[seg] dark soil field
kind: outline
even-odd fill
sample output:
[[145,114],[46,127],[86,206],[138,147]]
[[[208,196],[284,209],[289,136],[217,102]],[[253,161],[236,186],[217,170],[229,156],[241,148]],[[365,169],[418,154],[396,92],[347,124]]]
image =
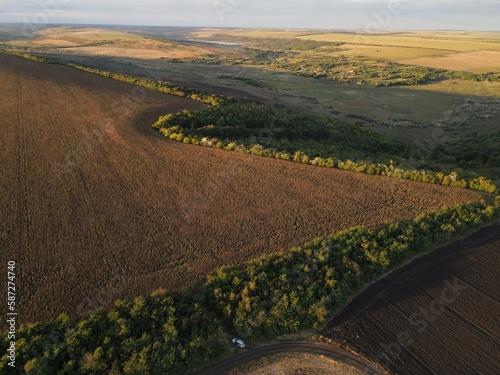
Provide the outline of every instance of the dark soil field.
[[445,205],[481,199],[480,195],[472,191],[309,166],[166,141],[149,127],[161,114],[200,107],[200,103],[151,91],[58,65],[43,64],[0,53],[0,159],[3,165],[0,180],[0,217],[1,265],[10,260],[16,261],[18,308],[18,320],[23,323],[52,318],[63,312],[77,315],[111,304],[114,300],[149,293],[159,288],[177,290],[196,285],[220,265],[241,263],[256,256],[286,249],[312,239],[360,224],[375,226],[388,220],[404,220]]
[[466,239],[439,249],[394,272],[370,287],[356,299],[325,328],[324,335],[358,352],[396,374],[496,374],[500,366],[500,320],[498,312],[500,308],[500,292],[498,287],[500,260],[500,227],[499,223],[482,229]]

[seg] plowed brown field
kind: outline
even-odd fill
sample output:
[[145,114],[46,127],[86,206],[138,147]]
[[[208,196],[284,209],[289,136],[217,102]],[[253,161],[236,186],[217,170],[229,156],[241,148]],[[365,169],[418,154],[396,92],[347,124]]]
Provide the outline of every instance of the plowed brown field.
[[481,230],[466,239],[442,248],[408,265],[376,283],[357,298],[323,330],[324,335],[353,349],[380,364],[395,374],[494,374],[500,366],[499,348],[500,322],[498,312],[500,308],[500,292],[498,287],[500,260],[500,225],[496,224]]
[[480,199],[480,195],[470,191],[315,167],[166,141],[149,127],[159,115],[174,111],[199,107],[200,103],[151,91],[61,66],[42,64],[12,56],[0,54],[0,156],[2,164],[0,179],[0,215],[1,265],[9,259],[17,261],[18,303],[19,321],[26,322],[53,317],[62,312],[77,314],[108,305],[115,299],[149,293],[161,287],[172,290],[193,286],[220,265],[239,263],[260,255],[289,248],[311,239],[359,224],[374,226],[388,220],[410,219],[420,213],[445,205]]

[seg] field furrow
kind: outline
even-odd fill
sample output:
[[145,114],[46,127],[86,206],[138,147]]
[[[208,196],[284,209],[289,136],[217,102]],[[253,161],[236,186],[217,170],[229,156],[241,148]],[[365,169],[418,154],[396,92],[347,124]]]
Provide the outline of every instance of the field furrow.
[[500,273],[498,269],[494,265],[500,262],[500,249],[495,249],[491,246],[489,247],[485,246],[482,250],[482,254],[480,256],[477,254],[469,254],[464,257],[464,261],[472,264],[480,270],[481,269],[488,273],[488,274],[500,279]]
[[[493,267],[497,266],[494,250],[500,248],[498,224],[483,229],[464,240],[440,249],[417,260],[378,282],[357,298],[352,305],[346,308],[338,319],[334,319],[324,331],[325,335],[357,351],[382,365],[393,373],[416,374],[489,374],[493,368],[498,368],[499,329],[500,323],[498,319],[498,301],[491,297],[496,293],[496,275],[477,265],[488,261]],[[397,355],[387,358],[374,351],[377,346],[387,354],[391,350]],[[483,273],[478,283],[477,273]]]
[[18,185],[17,189],[18,193],[18,206],[19,230],[18,251],[20,268],[25,276],[25,278],[20,278],[21,282],[25,282],[28,290],[35,286],[32,257],[30,253],[30,237],[33,235],[30,232],[29,192],[27,172],[28,166],[27,156],[28,148],[27,146],[29,134],[27,128],[24,103],[26,102],[25,89],[24,74],[21,74],[17,81],[17,123],[16,121],[18,138],[17,142],[18,148]]
[[[499,337],[500,322],[499,317],[488,313],[494,311],[500,308],[500,304],[476,288],[448,273],[439,267],[432,267],[433,272],[426,280],[416,279],[413,282],[421,288],[421,293],[425,293],[435,300],[440,301],[449,311],[453,312],[463,320],[463,322],[471,325],[468,329],[482,335],[485,334],[489,336],[487,339],[491,340]],[[445,279],[451,282],[448,285],[458,286],[456,290],[452,290],[446,286],[441,285],[440,289],[431,284],[436,275],[444,275],[449,276]]]
[[440,267],[445,271],[454,277],[458,278],[472,287],[485,294],[498,303],[500,302],[500,289],[492,290],[489,288],[492,279],[498,279],[494,273],[488,271],[472,262],[470,262],[464,259],[459,259],[451,264],[441,264]]

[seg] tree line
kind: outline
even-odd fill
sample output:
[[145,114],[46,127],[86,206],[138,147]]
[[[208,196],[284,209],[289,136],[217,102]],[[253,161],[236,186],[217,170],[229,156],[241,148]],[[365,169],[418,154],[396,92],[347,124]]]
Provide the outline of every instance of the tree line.
[[224,102],[232,101],[233,99],[229,97],[226,97],[214,94],[208,94],[192,89],[180,85],[176,85],[166,81],[158,81],[146,78],[132,76],[127,74],[104,71],[98,69],[90,68],[71,63],[65,65],[90,73],[132,84],[168,94],[187,98],[205,103],[213,106],[217,106]]
[[[442,144],[434,149],[430,158],[420,159],[419,152],[400,142],[361,126],[357,126],[315,115],[302,113],[283,108],[272,107],[249,101],[202,92],[168,82],[132,76],[127,74],[109,72],[73,64],[65,64],[84,71],[166,93],[206,103],[209,107],[196,111],[185,111],[160,117],[154,125],[165,136],[176,141],[225,149],[326,167],[401,178],[424,182],[455,186],[494,193],[499,189],[492,180],[468,170],[452,171],[445,172],[445,165],[456,167],[455,162],[462,167],[480,169],[485,172],[496,171],[498,135],[482,136],[480,142],[476,139],[461,140],[450,144]],[[45,63],[58,63],[32,54],[11,51],[4,52]],[[417,164],[427,168],[416,168]]]
[[[188,369],[206,364],[228,352],[230,334],[236,334],[244,338],[270,337],[317,326],[324,322],[347,302],[348,298],[365,285],[406,260],[470,230],[500,217],[500,195],[494,202],[461,205],[422,215],[411,221],[388,223],[376,229],[360,226],[315,240],[285,252],[265,256],[249,262],[242,267],[230,266],[221,267],[209,277],[201,288],[180,293],[157,292],[131,300],[117,300],[110,309],[97,311],[80,318],[73,318],[63,315],[51,321],[24,325],[17,332],[16,354],[19,372],[29,374],[159,374],[184,374]],[[7,352],[3,349],[0,364],[0,373],[7,373],[10,369],[7,364]],[[5,349],[9,347],[7,332],[1,332],[0,345]]]
[[[230,103],[224,102],[218,106],[192,111],[184,111],[160,117],[153,126],[169,139],[190,144],[212,147],[233,151],[314,165],[377,175],[381,175],[449,186],[455,186],[493,193],[498,191],[496,184],[488,178],[468,173],[434,171],[405,167],[405,159],[417,153],[406,145],[366,128],[318,116],[296,112],[285,108],[276,108],[257,103],[236,101]],[[400,164],[392,161],[400,159]],[[359,159],[354,162],[353,157]]]

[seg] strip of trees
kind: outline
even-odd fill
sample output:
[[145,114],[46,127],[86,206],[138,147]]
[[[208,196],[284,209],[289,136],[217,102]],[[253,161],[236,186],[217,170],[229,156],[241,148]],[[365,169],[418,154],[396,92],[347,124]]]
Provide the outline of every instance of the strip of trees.
[[[434,171],[405,167],[406,158],[416,151],[412,150],[408,146],[361,126],[352,125],[318,116],[296,112],[285,108],[276,108],[257,103],[232,101],[195,111],[185,111],[160,117],[153,126],[169,139],[185,143],[210,147],[314,165],[377,175],[381,175],[449,186],[455,186],[493,193],[499,191],[494,182],[485,177],[467,173]],[[422,160],[426,165],[428,160]]]
[[[270,337],[320,325],[345,304],[349,297],[365,285],[413,256],[427,251],[446,241],[500,217],[500,196],[494,202],[462,205],[419,216],[412,221],[385,224],[376,230],[359,226],[324,238],[320,238],[285,252],[266,256],[251,261],[243,267],[225,266],[217,270],[200,289],[175,294],[159,291],[147,297],[138,297],[132,301],[118,300],[108,311],[96,311],[82,318],[72,319],[65,314],[52,321],[23,325],[16,333],[16,362],[21,373],[35,374],[184,374],[190,368],[200,366],[223,355],[228,349],[230,333],[246,338]],[[7,373],[10,369],[7,358],[10,342],[6,331],[0,334],[0,344],[3,349],[0,364],[0,373]]]
[[[144,87],[150,89],[203,102],[210,106],[200,111],[185,111],[160,117],[153,126],[169,139],[191,144],[220,148],[257,155],[321,166],[366,173],[382,175],[444,185],[455,186],[493,193],[500,191],[492,180],[467,170],[446,172],[442,165],[433,161],[441,159],[460,160],[460,164],[466,167],[473,164],[474,169],[492,170],[498,157],[498,136],[486,137],[489,148],[475,147],[474,161],[461,162],[464,157],[461,153],[464,147],[459,147],[455,144],[441,144],[429,159],[422,160],[413,156],[419,152],[402,143],[366,128],[309,114],[301,113],[283,108],[269,107],[261,104],[213,94],[209,94],[167,82],[132,76],[126,74],[109,72],[73,64],[66,64],[80,70]],[[44,63],[58,63],[34,55],[12,51],[5,52]],[[432,167],[433,171],[415,167],[417,164]],[[464,155],[471,156],[470,143]],[[414,159],[408,164],[407,158]]]
[[[407,166],[406,159],[417,153],[406,145],[391,138],[361,126],[357,126],[315,115],[302,113],[283,108],[270,107],[259,103],[206,93],[167,82],[131,76],[126,74],[108,72],[72,64],[67,65],[88,72],[170,94],[188,98],[208,104],[207,108],[196,111],[185,111],[160,117],[153,126],[170,139],[186,143],[208,146],[326,167],[331,167],[358,172],[382,175],[450,186],[458,186],[491,193],[498,192],[498,188],[492,180],[469,171],[458,171],[444,172],[442,166],[425,160],[414,160],[419,164],[433,166],[436,172]],[[455,145],[441,145],[439,150],[451,153],[455,151]]]

